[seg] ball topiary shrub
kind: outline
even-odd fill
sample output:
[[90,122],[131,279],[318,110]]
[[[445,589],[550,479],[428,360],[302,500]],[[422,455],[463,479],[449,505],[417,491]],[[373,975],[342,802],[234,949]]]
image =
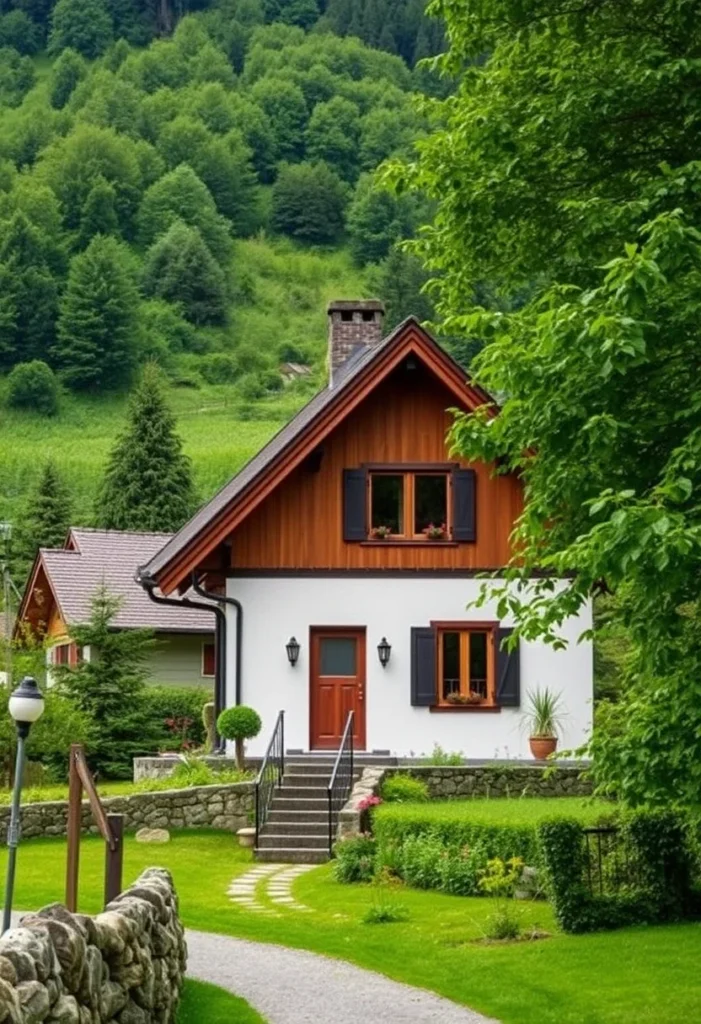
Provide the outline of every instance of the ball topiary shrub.
[[225,709],[219,716],[217,722],[217,728],[220,735],[224,738],[235,742],[235,753],[237,768],[242,771],[244,770],[244,740],[257,736],[261,729],[262,723],[260,716],[253,708],[242,705]]
[[60,391],[58,380],[49,366],[40,360],[16,364],[8,378],[7,403],[10,407],[35,411],[45,416],[53,416],[58,412]]

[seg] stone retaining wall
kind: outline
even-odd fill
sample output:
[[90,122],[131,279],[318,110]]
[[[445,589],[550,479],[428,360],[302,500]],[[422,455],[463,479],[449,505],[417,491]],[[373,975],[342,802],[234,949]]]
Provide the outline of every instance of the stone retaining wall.
[[175,1024],[178,1004],[186,963],[186,946],[178,912],[178,901],[169,872],[152,867],[96,917],[71,913],[58,903],[24,917],[18,927],[10,929],[0,940],[0,1023],[10,1024]]
[[[144,827],[175,829],[195,827],[208,828],[232,832],[249,825],[254,806],[254,787],[251,782],[233,784],[203,786],[184,789],[149,792],[105,798],[101,801],[107,813],[124,814],[124,828],[131,831]],[[66,835],[68,801],[53,801],[23,805],[21,814],[22,836],[26,838]],[[84,801],[82,807],[82,828],[84,833],[98,833],[88,803]],[[0,841],[4,844],[10,813],[10,807],[1,807],[0,812]]]
[[591,781],[581,777],[585,766],[548,766],[540,765],[495,763],[488,765],[467,765],[449,766],[413,765],[387,769],[384,778],[396,774],[405,774],[425,782],[432,800],[458,797],[515,797],[528,796],[537,797],[590,796],[592,791]]

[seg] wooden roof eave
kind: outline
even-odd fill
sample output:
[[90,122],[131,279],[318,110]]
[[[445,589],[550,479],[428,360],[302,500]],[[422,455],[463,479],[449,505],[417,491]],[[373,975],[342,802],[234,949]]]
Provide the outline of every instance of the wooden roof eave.
[[13,629],[13,640],[21,637],[20,627],[22,623],[28,623],[36,634],[39,635],[38,620],[34,623],[30,612],[40,575],[42,573],[54,604],[67,628],[68,624],[67,619],[59,601],[44,561],[42,552],[40,549],[35,557],[31,573],[22,597]]
[[222,509],[201,532],[199,536],[157,574],[159,588],[166,595],[181,587],[196,568],[218,544],[222,543],[236,528],[321,442],[338,425],[411,353],[419,355],[433,373],[456,397],[457,401],[473,410],[487,404],[491,406],[490,415],[497,415],[496,403],[484,392],[466,379],[465,371],[418,325],[411,323],[398,339],[398,343],[383,351],[377,361],[371,361],[346,390],[339,390],[338,402],[332,403],[293,440],[290,445],[276,456],[235,500],[233,504]]

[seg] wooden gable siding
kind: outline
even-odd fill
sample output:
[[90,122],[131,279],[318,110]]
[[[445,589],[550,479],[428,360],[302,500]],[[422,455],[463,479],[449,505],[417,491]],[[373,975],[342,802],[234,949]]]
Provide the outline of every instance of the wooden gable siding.
[[54,603],[51,609],[46,629],[46,637],[52,641],[63,640],[69,636],[68,628],[58,608]]
[[487,465],[463,463],[477,472],[477,542],[454,545],[417,542],[413,545],[345,543],[342,534],[342,472],[366,463],[451,463],[445,440],[452,418],[447,409],[455,405],[454,396],[424,368],[413,370],[398,369],[361,404],[324,442],[320,467],[314,472],[313,461],[296,469],[231,535],[231,566],[233,570],[394,569],[470,569],[499,567],[509,561],[509,535],[522,506],[521,484],[512,476],[493,477]]

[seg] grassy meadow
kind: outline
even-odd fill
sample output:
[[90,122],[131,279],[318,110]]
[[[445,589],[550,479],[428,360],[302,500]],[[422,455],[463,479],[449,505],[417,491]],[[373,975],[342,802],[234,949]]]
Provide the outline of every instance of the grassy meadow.
[[[187,454],[192,458],[199,497],[204,502],[221,486],[286,423],[324,377],[327,303],[332,298],[362,296],[366,289],[362,272],[355,268],[346,250],[305,249],[288,241],[260,238],[237,241],[234,254],[237,297],[227,329],[203,332],[203,343],[212,351],[235,352],[240,345],[260,351],[275,365],[276,353],[283,341],[303,347],[310,355],[315,374],[314,381],[291,385],[279,394],[252,401],[243,398],[235,385],[208,385],[197,376],[198,355],[179,356],[173,377],[190,386],[171,386],[170,398]],[[47,457],[54,457],[73,495],[73,520],[80,525],[91,524],[94,500],[109,451],[124,421],[127,396],[64,395],[59,415],[51,419],[0,407],[0,520],[18,521],[26,497]]]

